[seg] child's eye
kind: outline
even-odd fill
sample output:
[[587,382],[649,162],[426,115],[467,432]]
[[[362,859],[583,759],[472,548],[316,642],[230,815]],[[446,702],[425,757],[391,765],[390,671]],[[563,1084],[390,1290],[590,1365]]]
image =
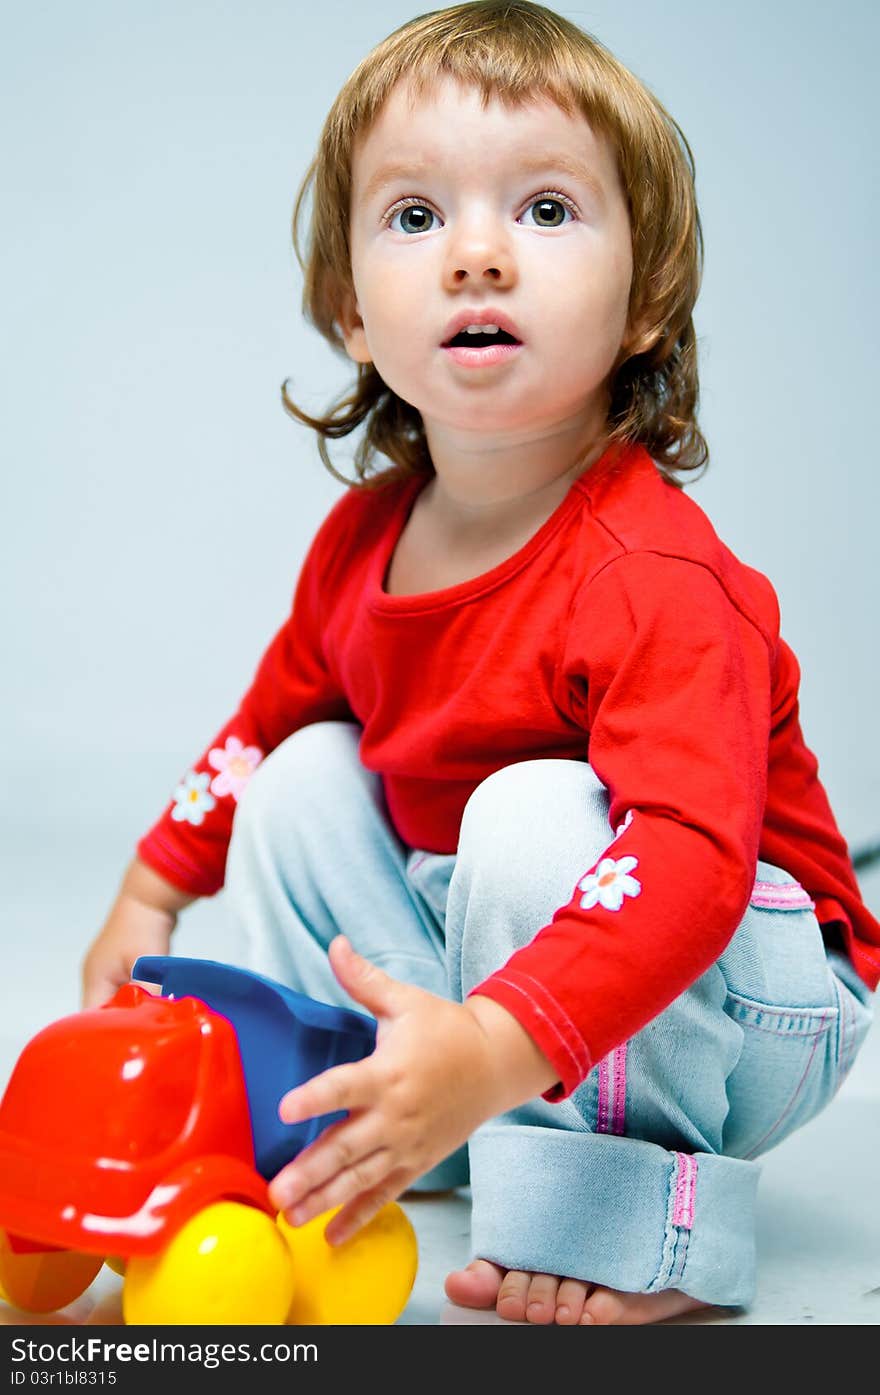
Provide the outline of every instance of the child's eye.
[[[401,199],[385,216],[385,222],[394,232],[407,233],[431,233],[431,224],[427,219],[437,219],[437,214],[418,198]],[[566,194],[546,193],[529,199],[526,210],[537,209],[536,219],[531,227],[563,227],[566,218],[558,219],[559,208],[569,212],[574,220],[577,215],[577,210]],[[402,219],[399,227],[395,227],[396,218]]]
[[[394,230],[412,234],[429,231],[437,216],[424,204],[415,199],[407,203],[397,205],[390,213],[388,217],[388,226]],[[395,227],[395,223],[398,217],[402,218],[400,227]]]
[[[536,210],[536,216],[533,226],[544,228],[555,228],[563,225],[565,221],[564,215],[567,211],[573,220],[576,212],[574,204],[565,196],[557,193],[546,193],[531,201],[526,211]],[[563,216],[559,217],[560,210]]]

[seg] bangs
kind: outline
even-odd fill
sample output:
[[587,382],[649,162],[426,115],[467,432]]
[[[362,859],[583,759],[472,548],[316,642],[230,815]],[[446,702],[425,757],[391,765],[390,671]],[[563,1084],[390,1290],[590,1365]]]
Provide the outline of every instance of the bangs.
[[480,92],[484,109],[493,97],[512,109],[544,98],[555,103],[567,116],[583,115],[593,127],[620,140],[636,112],[638,93],[631,74],[595,39],[573,28],[560,18],[534,4],[489,3],[458,6],[419,17],[388,36],[352,73],[328,118],[328,136],[333,132],[344,146],[368,131],[394,88],[404,82],[415,100],[423,96],[443,77]]
[[[443,78],[480,93],[484,110],[494,98],[512,109],[548,99],[569,117],[579,115],[611,144],[629,213],[634,258],[629,317],[643,328],[636,345],[615,373],[608,426],[614,439],[642,442],[669,479],[703,466],[709,454],[695,417],[698,394],[696,339],[692,316],[702,272],[702,240],[692,152],[678,124],[649,89],[597,39],[565,17],[529,0],[475,0],[415,17],[391,33],[363,58],[342,86],[325,119],[316,153],[297,193],[292,220],[293,247],[304,276],[302,306],[305,317],[343,358],[346,354],[338,314],[353,295],[350,237],[352,166],[357,144],[370,130],[393,90],[403,83],[415,103]],[[366,426],[356,459],[357,476],[366,484],[376,458],[384,455],[403,473],[432,471],[419,414],[390,391],[373,366],[359,365],[357,384],[324,418],[302,412],[283,389],[283,403],[292,416],[316,430],[323,462],[340,480],[324,447],[324,437],[335,439]],[[308,210],[308,236],[301,235]]]

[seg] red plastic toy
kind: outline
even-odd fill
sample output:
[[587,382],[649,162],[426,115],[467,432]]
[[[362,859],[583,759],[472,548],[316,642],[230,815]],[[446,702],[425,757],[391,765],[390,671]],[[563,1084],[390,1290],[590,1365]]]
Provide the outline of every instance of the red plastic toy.
[[[249,994],[253,1022],[254,991],[298,998],[270,981],[222,966],[190,961],[233,992],[229,1017],[195,996],[157,997],[131,982],[101,1008],[67,1016],[38,1032],[20,1055],[0,1105],[0,1295],[21,1309],[46,1312],[68,1305],[89,1286],[106,1258],[124,1275],[123,1310],[126,1322],[298,1322],[295,1292],[304,1283],[295,1263],[299,1232],[278,1221],[254,1150],[255,1127],[235,1019],[234,1003]],[[310,1297],[311,1320],[393,1322],[405,1305],[415,1276],[416,1252],[413,1230],[401,1209],[392,1205],[372,1232],[375,1244],[357,1245],[361,1268],[373,1258],[384,1272],[387,1302],[367,1315]],[[353,1258],[346,1245],[332,1252],[324,1241],[330,1283]],[[278,1150],[277,1091],[271,1092],[275,1114],[264,1133],[274,1141],[273,1171]],[[323,1004],[312,1004],[312,1012],[344,1014]],[[309,1041],[314,1044],[316,1029],[307,1009]],[[371,1049],[373,1038],[367,1031],[359,1054]],[[301,1136],[289,1146],[291,1157],[304,1142]]]

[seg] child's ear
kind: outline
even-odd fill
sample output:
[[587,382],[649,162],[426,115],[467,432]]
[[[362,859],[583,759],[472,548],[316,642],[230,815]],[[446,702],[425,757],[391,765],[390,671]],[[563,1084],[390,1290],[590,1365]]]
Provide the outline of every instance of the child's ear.
[[347,353],[355,362],[367,364],[372,363],[372,357],[367,344],[365,330],[356,298],[350,292],[346,292],[336,318],[339,324]]

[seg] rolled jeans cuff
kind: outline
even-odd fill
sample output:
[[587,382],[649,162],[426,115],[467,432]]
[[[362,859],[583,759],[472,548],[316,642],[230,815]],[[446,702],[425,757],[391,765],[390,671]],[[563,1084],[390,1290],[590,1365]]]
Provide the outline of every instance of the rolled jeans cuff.
[[[758,1164],[707,1153],[673,1153],[655,1144],[611,1135],[499,1123],[484,1124],[470,1140],[473,1255],[512,1269],[570,1277],[627,1292],[653,1292],[674,1288],[708,1304],[732,1307],[748,1305],[754,1297],[756,1264],[754,1235]],[[518,1196],[529,1203],[513,1210],[510,1198]]]

